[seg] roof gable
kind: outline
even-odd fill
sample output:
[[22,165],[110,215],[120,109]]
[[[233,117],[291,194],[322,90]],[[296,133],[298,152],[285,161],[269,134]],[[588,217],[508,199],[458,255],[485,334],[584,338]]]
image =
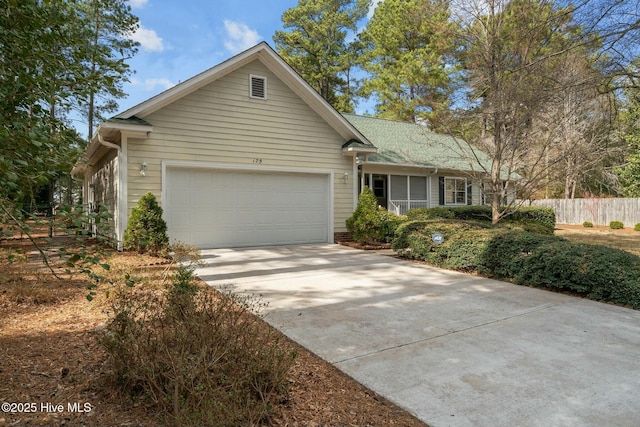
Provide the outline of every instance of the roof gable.
[[265,42],[261,43],[193,77],[117,115],[115,119],[128,119],[135,116],[143,119],[154,112],[211,83],[233,72],[257,59],[261,62],[303,100],[346,140],[355,139],[366,145],[371,146],[370,142],[348,121],[325,100]]

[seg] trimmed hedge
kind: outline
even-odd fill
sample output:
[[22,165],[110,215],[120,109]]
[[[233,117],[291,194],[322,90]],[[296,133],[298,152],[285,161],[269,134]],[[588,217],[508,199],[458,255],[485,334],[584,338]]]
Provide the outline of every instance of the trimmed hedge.
[[545,236],[528,233],[511,232],[492,240],[486,248],[485,257],[482,264],[496,277],[513,280],[517,284],[576,292],[591,299],[605,301],[640,308],[640,257],[625,251],[604,246],[579,243],[574,243],[556,236]]
[[[492,218],[492,211],[490,206],[470,206],[448,207],[441,206],[432,208],[418,208],[410,210],[405,214],[410,221],[416,220],[447,219],[454,219],[467,221],[472,220],[486,222],[491,222]],[[501,222],[513,224],[517,223],[525,226],[533,224],[539,224],[539,226],[532,226],[530,231],[541,232],[545,234],[553,234],[556,222],[555,213],[552,208],[542,207],[521,207],[517,209],[512,209],[508,211]]]
[[[469,272],[474,271],[484,275],[509,280],[522,285],[574,292],[589,298],[640,308],[640,257],[624,251],[603,246],[573,243],[563,238],[524,231],[510,230],[505,227],[492,227],[476,222],[448,220],[409,221],[398,228],[392,246],[400,255],[410,258],[420,259],[440,267]],[[432,242],[433,233],[443,233],[444,242],[439,244]]]
[[[485,248],[491,238],[505,230],[496,228],[477,222],[450,220],[409,221],[403,224],[396,229],[396,237],[392,243],[392,249],[407,258],[420,259],[438,266],[463,271],[475,271],[482,270],[481,266]],[[443,234],[444,239],[443,243],[435,243],[432,238],[435,233]]]
[[624,228],[624,224],[622,222],[618,221],[611,221],[610,224],[610,228],[613,229],[622,229]]

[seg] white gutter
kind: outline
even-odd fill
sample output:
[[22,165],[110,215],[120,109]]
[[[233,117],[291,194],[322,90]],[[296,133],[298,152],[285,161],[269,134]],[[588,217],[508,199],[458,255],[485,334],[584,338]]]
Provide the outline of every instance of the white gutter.
[[116,149],[119,152],[121,152],[121,146],[117,145],[117,144],[106,141],[102,138],[102,135],[98,132],[97,134],[98,140],[100,144],[110,148]]

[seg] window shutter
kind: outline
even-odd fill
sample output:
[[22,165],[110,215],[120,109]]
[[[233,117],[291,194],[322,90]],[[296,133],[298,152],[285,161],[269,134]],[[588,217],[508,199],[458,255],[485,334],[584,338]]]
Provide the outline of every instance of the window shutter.
[[266,99],[266,78],[258,76],[250,76],[250,97],[262,99]]
[[445,178],[443,177],[439,177],[439,205],[442,206],[445,204]]
[[472,190],[473,184],[471,180],[470,179],[467,183],[467,196],[466,194],[467,200],[467,205],[472,205]]

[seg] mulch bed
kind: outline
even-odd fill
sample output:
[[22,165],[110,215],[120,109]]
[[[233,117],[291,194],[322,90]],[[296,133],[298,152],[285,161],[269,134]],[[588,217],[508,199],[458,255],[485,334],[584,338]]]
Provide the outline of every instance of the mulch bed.
[[[91,304],[86,298],[85,281],[78,278],[54,279],[36,256],[29,257],[28,264],[10,264],[5,257],[0,256],[0,379],[0,402],[21,403],[21,412],[0,412],[0,426],[48,426],[53,425],[76,426],[157,426],[156,408],[137,402],[117,391],[108,380],[109,366],[106,353],[96,342],[96,332],[104,328],[107,317],[101,291]],[[372,392],[334,367],[284,336],[282,341],[297,351],[298,357],[289,377],[290,387],[289,399],[281,406],[268,426],[392,426],[421,427],[426,426],[410,414]],[[116,254],[109,261],[115,268],[144,268],[146,277],[157,277],[167,266],[163,260],[147,256],[140,257],[129,254]],[[29,241],[18,240],[1,244],[0,251],[10,245],[28,253],[33,250]]]

